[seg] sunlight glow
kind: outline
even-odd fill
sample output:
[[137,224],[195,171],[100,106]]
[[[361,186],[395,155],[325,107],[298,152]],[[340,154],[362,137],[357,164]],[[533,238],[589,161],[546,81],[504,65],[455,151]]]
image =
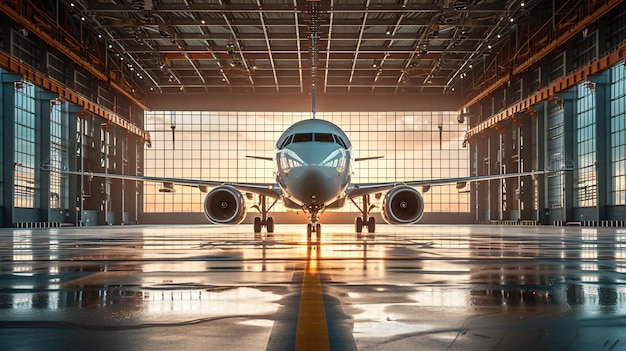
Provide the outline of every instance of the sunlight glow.
[[[145,175],[150,176],[190,178],[210,180],[258,183],[274,183],[272,161],[246,158],[247,155],[266,157],[272,157],[276,142],[285,129],[294,123],[309,118],[309,113],[163,111],[154,111],[145,113],[145,127],[151,134],[152,148],[145,148]],[[456,111],[442,112],[371,112],[317,113],[319,118],[331,121],[341,127],[351,140],[356,157],[369,157],[384,156],[384,158],[360,162],[355,165],[353,182],[390,182],[423,179],[469,176],[469,150],[462,147],[464,134],[467,129],[466,123],[458,124]],[[144,212],[202,212],[202,205],[205,195],[193,188],[177,187],[175,193],[159,193],[160,184],[152,184],[145,182],[144,187]],[[469,194],[456,189],[455,185],[434,187],[423,195],[426,202],[426,212],[469,212]],[[342,211],[357,212],[356,208],[349,202]],[[280,203],[273,210],[279,212],[285,210]],[[294,158],[280,162],[302,162]],[[176,126],[175,130],[171,128],[173,122]]]

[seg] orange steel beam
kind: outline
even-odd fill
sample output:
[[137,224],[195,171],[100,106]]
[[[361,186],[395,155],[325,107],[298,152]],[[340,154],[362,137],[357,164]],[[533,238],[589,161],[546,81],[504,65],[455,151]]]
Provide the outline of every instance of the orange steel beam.
[[[518,66],[512,71],[511,75],[514,76],[521,73],[529,67],[542,59],[556,48],[562,45],[585,28],[603,16],[623,2],[623,0],[610,0],[589,16],[583,19],[554,41],[544,47],[538,52],[527,60]],[[486,89],[482,91],[464,104],[460,109],[468,108],[491,94],[510,80],[510,76],[507,76],[500,79]]]
[[532,106],[556,96],[557,93],[565,91],[585,81],[590,77],[626,60],[626,43],[618,49],[610,54],[599,59],[586,66],[581,68],[560,80],[540,90],[497,114],[492,116],[466,132],[465,139],[467,141],[474,136],[487,129],[493,127],[502,121],[512,118],[515,114],[529,110]]
[[135,104],[144,110],[150,110],[145,104],[145,102],[138,99],[133,93],[128,91],[114,81],[106,74],[95,67],[90,63],[55,39],[49,34],[27,19],[22,16],[2,1],[0,1],[0,11],[4,12],[9,17],[56,49],[73,60],[76,63],[96,77],[96,78],[109,84]]
[[150,142],[150,134],[138,126],[124,119],[117,114],[91,101],[73,90],[66,87],[59,82],[33,69],[27,65],[19,61],[14,59],[4,52],[0,51],[0,66],[12,72],[20,74],[28,81],[50,92],[57,93],[59,97],[76,105],[83,107],[84,110],[99,116],[109,121],[113,124],[123,128],[129,132],[138,136],[145,142]]

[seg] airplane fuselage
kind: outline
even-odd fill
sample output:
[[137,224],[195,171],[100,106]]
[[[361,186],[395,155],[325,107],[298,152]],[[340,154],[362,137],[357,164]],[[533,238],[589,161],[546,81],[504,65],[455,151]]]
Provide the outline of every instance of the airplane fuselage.
[[283,133],[276,144],[275,157],[275,174],[277,183],[283,192],[283,201],[287,207],[296,208],[317,212],[338,203],[343,204],[346,197],[346,191],[351,179],[354,159],[351,144],[344,132],[337,126],[327,121],[316,119],[309,119],[294,124]]

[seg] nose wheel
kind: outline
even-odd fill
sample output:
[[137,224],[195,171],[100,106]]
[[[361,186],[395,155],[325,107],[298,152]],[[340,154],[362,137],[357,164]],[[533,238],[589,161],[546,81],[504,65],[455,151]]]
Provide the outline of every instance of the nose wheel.
[[318,221],[318,213],[321,209],[317,207],[311,207],[307,209],[310,213],[310,220],[311,222],[307,224],[307,241],[311,242],[312,234],[315,233],[317,243],[321,242],[321,225]]
[[315,233],[317,242],[320,242],[321,238],[321,225],[318,223],[315,224],[309,223],[307,225],[307,241],[311,241],[312,237],[312,233]]

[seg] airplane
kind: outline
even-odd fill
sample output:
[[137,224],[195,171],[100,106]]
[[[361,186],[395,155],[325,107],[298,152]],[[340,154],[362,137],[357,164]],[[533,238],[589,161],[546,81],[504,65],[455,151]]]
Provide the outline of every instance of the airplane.
[[[371,203],[370,195],[380,198],[384,194],[381,210],[383,219],[390,224],[417,224],[424,212],[424,199],[416,187],[422,187],[422,191],[427,191],[432,186],[456,183],[460,190],[469,182],[537,175],[565,171],[573,168],[562,168],[558,170],[542,170],[505,174],[381,183],[352,183],[353,165],[357,162],[380,158],[376,157],[356,158],[350,140],[340,127],[326,120],[312,118],[297,122],[286,129],[277,141],[273,157],[247,156],[253,158],[274,162],[274,174],[276,182],[272,184],[228,182],[208,180],[125,175],[65,170],[67,174],[163,183],[164,190],[173,189],[174,184],[198,187],[203,192],[213,188],[206,196],[204,202],[204,213],[208,220],[215,224],[239,224],[244,220],[246,213],[246,197],[252,200],[252,194],[258,194],[259,202],[253,206],[261,215],[254,218],[253,228],[255,233],[260,233],[264,226],[268,234],[274,232],[274,218],[267,215],[279,199],[288,210],[305,211],[309,216],[307,227],[307,240],[311,239],[313,232],[319,242],[321,235],[319,217],[324,211],[342,208],[348,200],[355,204],[361,213],[355,220],[355,230],[358,235],[365,229],[370,233],[375,233],[376,223],[370,213],[376,206]],[[269,207],[267,199],[274,199]],[[361,204],[356,203],[360,197]]]

